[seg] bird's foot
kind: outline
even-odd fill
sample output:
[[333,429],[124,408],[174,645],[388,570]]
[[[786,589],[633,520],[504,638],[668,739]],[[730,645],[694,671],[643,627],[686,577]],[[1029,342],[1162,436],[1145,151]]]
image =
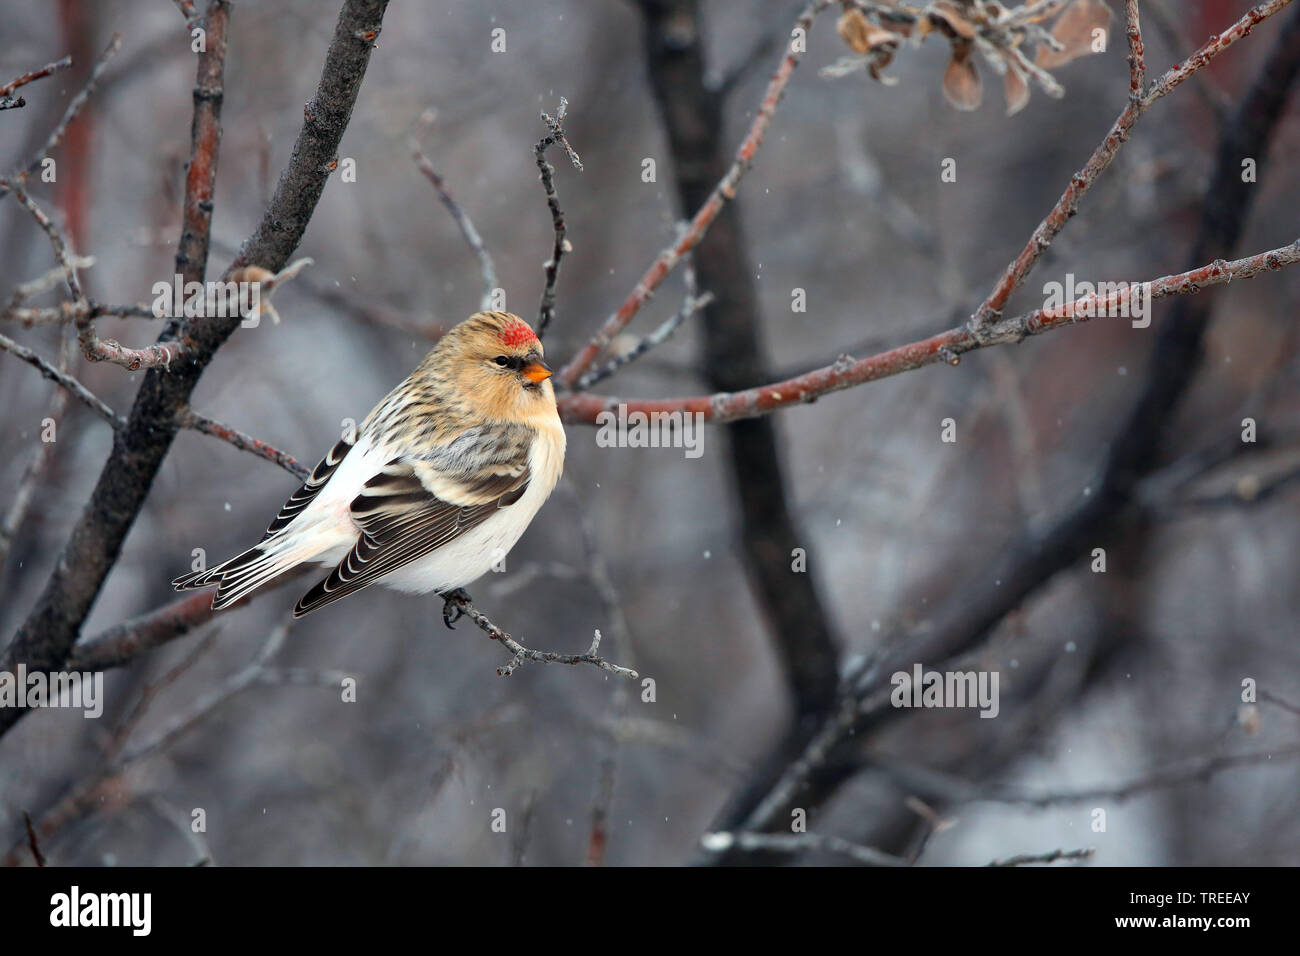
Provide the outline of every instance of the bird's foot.
[[465,613],[462,607],[462,603],[471,603],[471,597],[463,588],[457,588],[441,594],[444,600],[443,619],[445,626],[449,629],[454,629],[455,624]]

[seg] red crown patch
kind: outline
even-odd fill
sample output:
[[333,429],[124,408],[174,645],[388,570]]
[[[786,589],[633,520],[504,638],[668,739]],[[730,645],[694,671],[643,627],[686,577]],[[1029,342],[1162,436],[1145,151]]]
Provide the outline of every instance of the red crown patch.
[[528,325],[520,321],[515,321],[504,325],[499,334],[499,340],[508,347],[515,347],[530,342],[538,341],[536,334]]

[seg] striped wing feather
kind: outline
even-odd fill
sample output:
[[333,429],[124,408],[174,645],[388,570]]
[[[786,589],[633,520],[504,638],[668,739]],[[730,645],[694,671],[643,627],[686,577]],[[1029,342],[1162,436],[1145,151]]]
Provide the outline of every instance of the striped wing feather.
[[369,585],[386,574],[436,550],[481,524],[499,510],[520,500],[528,485],[530,474],[525,461],[495,463],[470,479],[432,481],[445,497],[433,494],[417,472],[423,465],[397,459],[387,465],[367,483],[351,505],[351,515],[362,532],[356,544],[341,562],[299,601],[293,612],[296,618]]
[[265,541],[288,526],[315,498],[328,482],[354,444],[346,438],[341,438],[318,464],[306,481],[286,502],[270,525],[261,540]]

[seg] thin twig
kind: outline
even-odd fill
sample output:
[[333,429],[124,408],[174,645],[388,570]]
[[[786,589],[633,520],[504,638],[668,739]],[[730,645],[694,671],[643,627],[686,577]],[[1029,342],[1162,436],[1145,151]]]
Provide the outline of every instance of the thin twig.
[[[0,524],[0,573],[2,573],[13,543],[25,519],[35,494],[37,484],[54,456],[56,440],[45,441],[43,435],[37,443],[36,451],[28,462],[4,519]],[[60,387],[54,389],[42,421],[42,430],[48,420],[56,430],[61,423],[68,403],[69,391]],[[70,339],[60,350],[58,371],[66,376],[70,360],[70,352],[75,355],[75,350]]]
[[187,26],[192,28],[199,22],[200,18],[193,0],[172,0],[185,19]]
[[121,428],[124,420],[101,400],[74,378],[56,368],[32,350],[0,334],[0,350],[8,351],[34,367],[45,377],[66,389],[76,398],[95,412],[115,429]]
[[559,203],[554,184],[554,167],[546,160],[545,153],[550,146],[559,145],[568,155],[575,168],[581,171],[583,167],[579,157],[568,142],[562,125],[567,112],[567,100],[562,96],[554,118],[543,110],[540,116],[549,129],[548,135],[539,141],[534,150],[536,162],[552,219],[554,238],[551,257],[544,263],[545,284],[540,303],[536,333],[541,339],[554,318],[557,284],[561,259],[571,247],[566,237],[565,217]]
[[[844,355],[834,363],[796,377],[739,392],[668,399],[634,399],[584,394],[563,395],[558,399],[563,420],[573,423],[597,424],[597,415],[625,404],[629,412],[661,413],[682,412],[704,414],[704,420],[719,423],[766,414],[781,408],[810,402],[824,395],[940,362],[956,364],[962,354],[995,345],[1020,343],[1026,337],[1090,320],[1090,315],[1117,315],[1130,292],[1115,292],[1105,296],[1087,295],[1055,309],[1041,309],[1015,317],[1001,319],[977,334],[966,325],[862,359]],[[1195,293],[1201,289],[1274,271],[1300,262],[1300,239],[1289,245],[1230,262],[1220,260],[1183,273],[1163,277],[1140,284],[1151,300]]]
[[1061,849],[1038,854],[1016,855],[1003,860],[994,860],[987,864],[988,867],[1013,867],[1032,864],[1048,864],[1061,860],[1082,860],[1091,858],[1095,853],[1095,848],[1082,848],[1068,851]]
[[1135,102],[1140,101],[1145,92],[1145,55],[1139,17],[1138,0],[1126,0],[1126,33],[1129,47],[1128,60],[1130,67],[1130,99]]
[[290,455],[262,441],[198,413],[190,409],[185,409],[179,416],[180,426],[220,439],[243,451],[248,452],[279,466],[293,475],[300,481],[305,481],[311,471]]
[[[572,389],[601,353],[627,325],[686,254],[696,247],[729,200],[735,196],[738,185],[753,162],[794,70],[803,54],[803,47],[789,42],[784,57],[768,84],[758,110],[736,153],[733,163],[675,241],[660,252],[619,308],[609,316],[588,343],[581,348],[555,377],[561,385]],[[795,21],[795,28],[807,34],[815,17],[831,5],[831,0],[812,0]]]
[[599,656],[600,632],[596,630],[592,642],[586,653],[579,655],[568,655],[555,652],[543,652],[527,648],[494,623],[463,596],[454,593],[445,600],[472,620],[474,624],[495,640],[499,641],[512,655],[511,661],[497,669],[498,676],[509,676],[522,664],[529,661],[539,663],[590,664],[608,672],[631,679],[638,679],[639,675],[635,670],[612,663]]
[[440,200],[451,215],[467,244],[478,259],[484,287],[480,308],[484,310],[490,310],[498,284],[493,260],[471,219],[453,196],[443,177],[436,171],[431,162],[421,149],[415,136],[410,136],[409,143],[411,153],[419,169],[433,186]]
[[966,785],[967,801],[1013,804],[1044,808],[1058,805],[1102,801],[1122,802],[1151,791],[1207,781],[1218,774],[1234,768],[1286,763],[1300,758],[1300,743],[1287,746],[1269,750],[1236,754],[1215,755],[1197,760],[1188,765],[1161,769],[1118,785],[1087,788],[1070,791],[1035,792],[999,787],[982,788],[975,785]]
[[46,864],[46,859],[40,848],[38,837],[29,812],[24,809],[23,814],[26,835],[29,848],[32,854],[37,867],[44,867]]
[[[1023,283],[1038,260],[1077,211],[1081,200],[1112,161],[1130,134],[1135,123],[1157,99],[1163,97],[1237,41],[1251,32],[1255,25],[1286,7],[1292,0],[1269,0],[1251,10],[1228,29],[1210,39],[1195,53],[1169,70],[1145,93],[1131,94],[1129,101],[1081,171],[1075,174],[1057,203],[1034,231],[1022,250],[1004,271],[990,294],[972,315],[968,324],[972,332],[981,333],[993,323],[1011,296]],[[1129,3],[1130,20],[1128,30],[1131,91],[1139,88],[1145,68],[1136,3]]]
[[[13,172],[9,178],[21,181],[39,168],[43,160],[59,145],[69,125],[85,106],[107,64],[120,47],[121,39],[120,34],[114,33],[108,45],[92,69],[86,83],[78,94],[70,101],[57,125],[30,161]],[[0,199],[9,191],[11,187],[0,181]]]
[[19,108],[25,105],[26,101],[23,97],[12,98],[13,92],[19,88],[37,80],[47,77],[53,73],[71,66],[72,62],[70,55],[49,63],[38,69],[24,73],[0,88],[0,110],[14,108]]
[[693,315],[713,302],[713,292],[697,293],[694,269],[688,264],[684,271],[687,293],[680,309],[656,329],[637,342],[635,346],[616,356],[604,365],[588,372],[576,383],[575,391],[584,391],[613,374],[624,366],[640,358],[669,339],[682,324]]
[[90,361],[107,361],[131,370],[142,368],[168,367],[180,352],[180,346],[175,343],[149,346],[143,349],[126,348],[113,340],[101,340],[94,330],[90,315],[92,309],[81,284],[76,264],[77,260],[69,250],[61,232],[44,211],[27,193],[19,180],[0,180],[0,187],[7,186],[46,234],[63,272],[63,277],[72,298],[73,306],[71,313],[83,355]]
[[843,856],[863,865],[885,867],[903,867],[909,865],[906,859],[888,854],[874,848],[856,844],[842,838],[811,833],[793,833],[789,834],[750,832],[717,832],[705,834],[701,839],[702,848],[712,853],[730,853],[738,851],[745,853],[775,852],[796,855],[812,852],[825,852]]

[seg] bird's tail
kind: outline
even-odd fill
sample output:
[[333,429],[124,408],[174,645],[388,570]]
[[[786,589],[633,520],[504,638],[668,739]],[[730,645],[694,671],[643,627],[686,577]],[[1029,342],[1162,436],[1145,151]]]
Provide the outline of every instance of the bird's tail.
[[284,540],[271,538],[214,567],[178,577],[171,582],[175,590],[197,589],[216,585],[212,606],[213,610],[221,610],[233,604],[297,566],[305,557],[298,548],[286,548]]

